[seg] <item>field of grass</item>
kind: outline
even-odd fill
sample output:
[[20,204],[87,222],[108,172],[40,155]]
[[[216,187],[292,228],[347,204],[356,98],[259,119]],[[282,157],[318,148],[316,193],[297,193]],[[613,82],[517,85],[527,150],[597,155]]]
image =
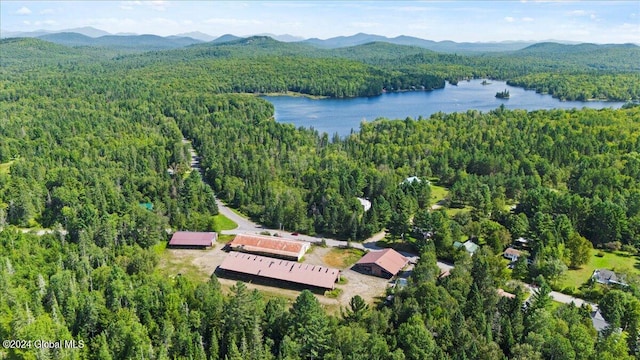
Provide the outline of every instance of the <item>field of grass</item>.
[[347,249],[333,248],[323,258],[323,260],[328,266],[342,269],[346,268],[350,266],[356,262],[364,255],[364,251],[359,249],[351,248]]
[[173,256],[168,252],[164,250],[167,243],[163,242],[155,246],[153,250],[159,255],[159,263],[155,270],[165,278],[172,278],[176,276],[183,276],[194,282],[205,282],[209,280],[209,275],[204,272],[197,266],[191,262],[191,258],[185,257],[177,257]]
[[595,269],[609,269],[618,272],[640,275],[640,271],[637,267],[640,263],[638,257],[622,252],[603,252],[604,256],[600,257],[596,256],[599,250],[592,250],[591,256],[587,264],[583,265],[582,268],[574,270],[568,270],[558,284],[559,288],[573,287],[577,289],[583,284],[587,282]]
[[231,241],[235,238],[235,235],[229,235],[219,234],[217,238],[217,243],[224,244],[226,244]]
[[444,199],[448,196],[449,190],[446,188],[441,186],[435,185],[433,180],[429,180],[431,181],[431,204],[435,204]]
[[219,215],[214,216],[214,227],[216,232],[219,232],[225,230],[231,230],[237,228],[237,224],[233,221],[221,214],[217,214]]
[[462,208],[445,208],[444,210],[450,218],[456,215],[457,214],[464,212],[470,212],[473,208],[470,206],[466,206]]

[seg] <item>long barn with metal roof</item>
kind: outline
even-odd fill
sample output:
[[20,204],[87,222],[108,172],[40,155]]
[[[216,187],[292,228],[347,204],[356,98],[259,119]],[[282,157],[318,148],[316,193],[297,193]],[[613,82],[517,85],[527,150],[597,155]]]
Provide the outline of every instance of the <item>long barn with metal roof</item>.
[[334,289],[335,283],[339,280],[340,270],[323,266],[295,262],[286,260],[267,257],[237,252],[230,252],[219,267],[223,271],[289,282],[301,285],[318,288],[329,289]]
[[232,250],[287,259],[299,261],[310,247],[310,243],[291,239],[286,239],[277,237],[242,234],[238,234],[227,246]]

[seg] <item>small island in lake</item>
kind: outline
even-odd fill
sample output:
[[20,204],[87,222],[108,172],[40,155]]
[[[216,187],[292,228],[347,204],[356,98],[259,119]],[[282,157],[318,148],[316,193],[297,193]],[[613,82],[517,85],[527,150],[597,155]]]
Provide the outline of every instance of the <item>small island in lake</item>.
[[499,92],[496,93],[495,97],[501,99],[509,99],[510,95],[508,90],[504,89],[506,90]]
[[483,80],[481,84],[484,86],[485,85],[489,85],[492,83],[488,82],[485,78],[485,80]]

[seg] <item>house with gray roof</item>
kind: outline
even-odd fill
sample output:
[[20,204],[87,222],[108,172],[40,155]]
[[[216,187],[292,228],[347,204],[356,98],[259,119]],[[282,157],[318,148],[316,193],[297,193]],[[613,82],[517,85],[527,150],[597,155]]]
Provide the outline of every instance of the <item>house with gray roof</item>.
[[615,285],[628,286],[628,284],[624,281],[623,276],[616,274],[614,271],[606,269],[596,269],[593,274],[592,277],[595,281],[601,284],[608,285]]

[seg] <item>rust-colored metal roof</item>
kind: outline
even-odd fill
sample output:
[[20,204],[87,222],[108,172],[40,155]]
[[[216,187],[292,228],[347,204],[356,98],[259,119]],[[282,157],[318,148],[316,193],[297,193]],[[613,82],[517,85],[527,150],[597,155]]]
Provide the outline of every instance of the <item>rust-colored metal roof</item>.
[[329,289],[333,289],[335,283],[338,279],[340,271],[337,269],[316,265],[301,263],[285,260],[237,252],[230,252],[219,267],[221,269],[246,274],[296,283],[306,285]]
[[263,253],[300,259],[308,249],[310,244],[306,242],[267,236],[263,236],[243,234],[239,234],[227,245],[233,250],[237,250],[254,253]]
[[212,232],[197,232],[179,231],[174,233],[169,243],[170,246],[211,246],[217,235],[216,233]]
[[379,266],[385,270],[395,276],[402,268],[407,265],[408,259],[403,256],[399,253],[392,249],[386,249],[381,251],[371,251],[363,256],[356,264],[358,265],[371,264],[375,264]]

